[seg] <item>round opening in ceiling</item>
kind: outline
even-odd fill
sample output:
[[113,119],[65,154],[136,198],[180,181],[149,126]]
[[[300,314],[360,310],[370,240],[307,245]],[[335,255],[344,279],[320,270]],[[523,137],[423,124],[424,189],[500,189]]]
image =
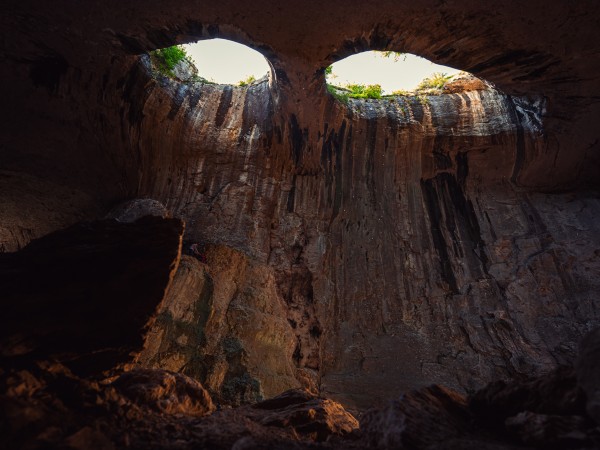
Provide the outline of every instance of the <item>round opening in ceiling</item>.
[[245,45],[225,39],[212,39],[199,41],[195,43],[181,46],[197,68],[199,76],[211,82],[222,84],[228,84],[244,86],[264,77],[269,73],[270,67],[264,56],[257,51]]
[[328,67],[325,72],[329,91],[335,94],[340,93],[346,94],[350,98],[380,98],[387,95],[434,94],[442,90],[445,84],[464,73],[454,68],[438,65],[424,58],[406,53],[373,51],[369,51],[350,56],[337,62]]

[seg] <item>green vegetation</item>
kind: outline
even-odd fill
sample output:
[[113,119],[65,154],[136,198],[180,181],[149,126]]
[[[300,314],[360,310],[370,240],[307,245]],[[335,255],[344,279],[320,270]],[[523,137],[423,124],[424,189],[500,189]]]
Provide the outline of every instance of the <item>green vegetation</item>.
[[[324,73],[327,81],[327,89],[330,94],[343,103],[347,103],[350,98],[361,99],[375,99],[399,97],[417,97],[420,102],[425,105],[429,103],[427,96],[441,94],[444,87],[454,77],[442,72],[435,73],[429,77],[422,80],[417,87],[417,88],[411,91],[402,89],[394,91],[391,95],[383,95],[381,86],[376,84],[372,85],[358,84],[349,84],[342,86],[330,84],[330,80],[337,78],[333,71],[333,66],[331,65],[324,69]],[[381,53],[382,57],[394,57],[395,62],[405,54],[399,52],[387,51]],[[239,85],[245,85],[241,81]]]
[[443,88],[448,82],[452,77],[444,73],[439,73],[435,73],[430,77],[426,78],[420,82],[417,88],[417,91],[421,91],[429,89],[435,89],[439,90]]
[[433,95],[439,95],[442,91],[443,87],[453,78],[443,73],[437,73],[432,76],[423,80],[414,91],[402,90],[393,91],[391,95],[383,95],[381,86],[377,85],[349,84],[343,87],[327,84],[327,88],[328,92],[341,102],[346,103],[349,98],[364,99],[382,99],[380,98],[392,99],[395,97],[415,97],[424,105],[429,104],[428,96]]
[[404,54],[404,53],[393,51],[383,51],[385,52],[381,52],[382,56],[382,57],[387,58],[393,57],[394,61],[396,62],[400,60],[400,59]]
[[256,79],[254,75],[250,75],[244,80],[242,80],[238,82],[238,86],[242,87],[247,86],[251,84],[256,81]]
[[211,79],[212,80],[207,80],[207,79],[196,74],[193,74],[189,80],[188,82],[197,83],[208,84],[215,85],[219,83],[217,83]]
[[190,78],[182,82],[191,83],[216,84],[215,82],[206,79],[198,75],[193,61],[182,46],[175,46],[156,50],[149,53],[153,66],[160,75],[170,78],[176,78],[174,70],[177,64],[183,60],[185,60],[192,66]]
[[392,92],[392,96],[408,96],[412,95],[412,92],[407,90],[400,89]]
[[380,99],[382,95],[382,90],[381,86],[377,84],[373,85],[350,84],[345,87],[350,91],[349,98],[359,98]]
[[335,86],[328,84],[325,86],[327,87],[327,91],[335,98],[339,101],[343,103],[347,103],[349,98],[349,93],[346,89]]
[[435,73],[430,77],[426,78],[420,82],[418,86],[414,91],[402,90],[393,91],[391,96],[417,96],[423,104],[428,102],[427,97],[429,95],[439,95],[444,87],[453,77],[443,73]]
[[430,103],[429,98],[427,95],[421,94],[422,95],[418,95],[417,98],[419,101],[423,106],[431,104]]
[[349,84],[344,87],[340,87],[327,84],[327,88],[328,92],[341,102],[346,103],[349,98],[362,99],[382,99],[382,90],[381,86],[377,84],[373,85],[353,84]]
[[171,47],[160,49],[150,52],[151,59],[155,66],[162,75],[170,77],[174,76],[173,70],[175,67],[181,60],[185,59],[190,60],[185,50],[180,46],[176,45]]
[[[417,101],[425,106],[430,105],[430,97],[443,94],[445,86],[453,80],[462,78],[464,76],[470,76],[463,71],[456,75],[451,75],[441,72],[434,73],[420,82],[416,88],[410,90],[400,89],[392,92],[392,94],[383,95],[381,86],[376,84],[371,85],[361,84],[349,84],[342,86],[339,82],[335,83],[338,77],[334,71],[333,64],[323,69],[326,80],[326,85],[327,91],[339,101],[343,103],[348,103],[349,99],[384,99],[402,105],[408,101]],[[384,51],[382,52],[374,52],[383,58],[393,58],[394,62],[398,62],[402,58],[406,59],[409,55],[405,53],[393,51]],[[400,107],[404,112],[405,106]]]

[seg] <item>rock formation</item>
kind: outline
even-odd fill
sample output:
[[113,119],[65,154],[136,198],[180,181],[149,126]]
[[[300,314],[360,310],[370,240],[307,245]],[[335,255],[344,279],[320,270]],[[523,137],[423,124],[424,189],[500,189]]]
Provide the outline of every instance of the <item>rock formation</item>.
[[[1,41],[0,220],[1,340],[3,357],[41,361],[56,360],[81,383],[92,383],[83,376],[127,364],[181,372],[195,378],[217,403],[236,405],[258,401],[298,387],[336,400],[354,412],[386,401],[435,382],[455,391],[438,390],[423,394],[459,411],[469,408],[461,397],[495,380],[520,380],[574,364],[578,340],[600,324],[600,203],[598,194],[600,94],[597,28],[600,12],[593,0],[544,2],[445,0],[325,3],[312,0],[273,2],[106,1],[81,5],[65,1],[7,0],[0,7]],[[478,77],[452,85],[442,95],[340,102],[327,93],[323,69],[343,57],[370,49],[409,52],[467,71]],[[268,78],[243,88],[173,80],[153,72],[147,52],[170,45],[215,37],[234,39],[262,52],[273,68]],[[586,430],[588,417],[597,418],[598,384],[585,374],[596,366],[579,361],[579,384],[591,401],[586,413],[571,414],[569,429]],[[555,424],[554,412],[520,410],[504,418],[517,436],[538,424]],[[178,270],[181,240],[207,245],[207,263],[184,256]],[[74,447],[100,432],[93,428],[72,436]],[[136,219],[148,212],[165,218]]]
[[317,444],[333,437],[344,437],[356,431],[359,422],[338,404],[330,400],[322,399],[303,391],[290,391],[268,401],[235,409],[225,409],[214,412],[215,407],[207,393],[198,382],[183,375],[156,369],[137,370],[125,373],[111,382],[81,379],[60,364],[44,362],[15,370],[11,369],[0,373],[0,412],[4,420],[0,423],[3,448],[65,448],[88,449],[141,448],[201,448],[220,449],[243,448],[332,448],[329,444]]
[[132,355],[141,350],[144,342],[143,337],[153,323],[157,306],[161,303],[178,264],[183,225],[180,220],[147,217],[130,224],[121,224],[111,219],[75,225],[67,229],[52,233],[33,242],[20,252],[0,254],[0,283],[2,287],[0,325],[0,356],[10,362],[12,358],[27,357],[55,358],[77,371],[96,373],[130,361]]
[[224,403],[236,405],[274,396],[292,387],[301,386],[296,378],[297,372],[293,357],[297,340],[286,318],[286,303],[278,296],[275,277],[266,266],[253,263],[244,255],[223,246],[208,250],[208,263],[203,264],[191,256],[183,256],[173,283],[155,324],[150,330],[145,348],[136,361],[144,367],[163,368],[184,373],[200,380],[213,396]]
[[[435,385],[405,394],[381,408],[367,411],[359,422],[338,403],[318,397],[305,390],[290,390],[268,400],[251,405],[217,410],[201,384],[184,375],[159,369],[138,369],[104,379],[82,379],[57,362],[39,361],[33,364],[22,361],[0,372],[0,412],[4,420],[0,424],[4,448],[54,448],[103,449],[123,448],[298,449],[462,449],[509,450],[521,448],[590,449],[600,446],[600,426],[593,416],[596,398],[586,395],[586,380],[599,378],[598,365],[579,365],[576,371],[569,367],[562,367],[545,376],[514,383],[494,382],[468,398],[454,391]],[[581,349],[581,360],[597,349],[598,333],[587,338]]]
[[[288,355],[278,379],[290,389],[300,382],[356,406],[369,407],[390,394],[437,381],[458,389],[474,389],[495,378],[544,373],[559,364],[572,362],[578,337],[597,323],[598,261],[598,202],[582,193],[558,194],[531,193],[517,185],[515,171],[519,152],[544,148],[543,115],[546,107],[545,100],[511,97],[483,84],[466,85],[474,90],[428,97],[427,101],[414,97],[377,101],[350,100],[348,107],[335,103],[315,145],[293,123],[281,126],[291,134],[288,142],[276,140],[270,113],[274,101],[267,81],[243,90],[211,85],[184,86],[164,79],[168,91],[148,87],[143,116],[154,110],[165,122],[174,110],[160,109],[177,88],[182,104],[176,115],[192,129],[205,129],[196,139],[212,136],[212,141],[193,141],[186,162],[162,161],[160,165],[185,164],[181,185],[166,198],[159,193],[168,173],[149,180],[147,195],[162,198],[177,216],[187,219],[188,239],[231,247],[246,254],[274,278],[279,295],[270,290],[269,303],[284,308],[275,315],[290,322],[275,334],[297,336],[296,348],[291,352],[289,337],[276,339],[272,355]],[[293,169],[288,172],[277,163],[284,151],[273,148],[291,146]],[[248,345],[246,352],[270,360],[257,345]],[[234,152],[223,152],[221,145],[231,139],[234,132]],[[250,375],[264,385],[273,384],[266,375]],[[197,97],[208,99],[191,110],[188,102]],[[574,224],[575,235],[565,232],[563,221]],[[229,100],[232,108],[211,108]],[[297,369],[296,381],[284,381]],[[214,320],[225,321],[223,313]]]

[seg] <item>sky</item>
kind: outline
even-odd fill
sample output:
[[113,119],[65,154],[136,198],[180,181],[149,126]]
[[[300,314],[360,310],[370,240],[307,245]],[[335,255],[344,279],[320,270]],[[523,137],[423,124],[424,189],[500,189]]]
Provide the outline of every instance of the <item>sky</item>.
[[[391,57],[387,58],[383,57],[381,52],[365,52],[348,57],[333,64],[333,76],[328,77],[328,83],[343,86],[347,84],[380,84],[385,94],[389,94],[398,89],[410,90],[415,88],[422,79],[439,71],[451,75],[459,72],[458,70],[434,64],[427,60],[411,54],[403,54],[398,58]],[[235,84],[253,75],[257,80],[269,72],[269,66],[264,57],[258,52],[246,46],[232,41],[221,39],[211,39],[183,46],[194,61],[200,76],[212,81],[225,84]]]
[[453,75],[459,72],[459,70],[435,64],[426,59],[410,54],[402,54],[395,60],[393,56],[387,58],[382,56],[381,52],[370,51],[350,56],[333,64],[333,75],[327,79],[330,84],[343,86],[347,84],[380,84],[384,93],[389,94],[396,90],[411,90],[417,87],[420,81],[437,72]]
[[198,74],[208,80],[224,84],[237,84],[240,80],[245,80],[252,74],[257,80],[268,73],[270,69],[266,60],[262,54],[244,45],[232,41],[221,39],[212,39],[182,46],[193,60],[198,70]]

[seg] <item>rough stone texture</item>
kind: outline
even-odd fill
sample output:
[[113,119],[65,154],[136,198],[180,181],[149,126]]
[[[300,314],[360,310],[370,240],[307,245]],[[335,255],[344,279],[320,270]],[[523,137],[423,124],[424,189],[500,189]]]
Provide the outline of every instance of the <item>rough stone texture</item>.
[[585,409],[586,399],[585,395],[577,381],[575,371],[569,367],[562,367],[552,372],[544,377],[515,383],[508,383],[501,381],[492,382],[472,396],[470,400],[470,407],[475,413],[480,421],[501,424],[506,419],[517,414],[522,411],[526,411],[548,415],[565,414],[576,415]]
[[439,386],[433,386],[408,393],[385,407],[368,411],[361,420],[361,442],[365,448],[390,449],[478,449],[551,448],[559,449],[596,448],[600,441],[600,430],[585,412],[585,405],[572,368],[562,368],[544,377],[501,385],[497,383],[488,386],[468,399],[457,393]]
[[102,371],[129,360],[131,352],[140,351],[143,344],[142,334],[154,320],[156,308],[162,301],[178,263],[183,225],[180,220],[148,217],[129,224],[121,224],[113,220],[105,220],[77,225],[48,235],[32,242],[20,252],[0,254],[0,284],[2,291],[0,298],[0,355],[5,358],[32,355],[57,358],[80,370]]
[[197,69],[194,64],[187,60],[188,59],[183,59],[177,63],[173,69],[173,73],[175,78],[180,81],[185,82],[193,80],[197,74]]
[[150,199],[135,199],[133,200],[127,201],[113,208],[106,216],[107,219],[114,219],[120,222],[127,223],[131,223],[145,216],[153,216],[165,218],[169,218],[171,215],[164,205],[156,200]]
[[[290,323],[299,336],[295,364],[319,372],[322,391],[349,404],[369,406],[394,393],[432,382],[443,382],[456,388],[475,389],[491,379],[546,372],[558,364],[572,362],[578,337],[599,322],[596,315],[600,264],[598,235],[600,204],[594,193],[548,194],[528,192],[514,185],[514,158],[523,149],[542,146],[542,102],[513,98],[488,89],[431,97],[425,105],[416,97],[391,102],[350,101],[351,118],[342,119],[338,130],[331,125],[319,141],[320,169],[297,168],[283,181],[276,181],[278,150],[270,160],[261,148],[265,139],[246,123],[264,123],[264,119],[248,120],[252,111],[267,112],[272,101],[266,82],[251,88],[244,99],[242,91],[232,90],[232,104],[244,104],[227,112],[227,129],[203,122],[214,104],[221,102],[212,96],[230,89],[213,86],[187,87],[190,100],[196,91],[205,100],[187,120],[200,120],[215,141],[189,144],[203,149],[185,163],[190,176],[180,180],[191,185],[172,192],[164,202],[189,222],[188,239],[224,243],[277,270],[279,290],[288,304]],[[298,130],[296,167],[310,163],[302,130]],[[169,112],[150,96],[144,110],[167,121]],[[222,152],[223,143],[231,140],[235,132],[238,151]],[[160,196],[161,178],[151,180],[150,196]]]
[[212,247],[207,250],[207,265],[190,256],[183,256],[174,280],[154,326],[149,331],[145,348],[136,361],[143,366],[179,371],[199,379],[219,402],[237,405],[273,396],[301,384],[296,378],[297,367],[291,362],[297,343],[296,338],[286,318],[286,304],[278,294],[273,271],[267,266],[254,263],[241,253],[222,247]]
[[[147,369],[124,373],[112,383],[106,381],[98,382],[80,378],[58,363],[39,362],[31,365],[3,369],[0,374],[0,427],[3,448],[14,449],[70,448],[92,450],[123,448],[166,449],[272,449],[347,448],[353,442],[341,440],[358,427],[358,422],[337,403],[310,395],[287,393],[275,400],[277,407],[264,408],[262,404],[218,411],[209,416],[201,417],[213,408],[210,399],[198,382],[183,375],[160,370]],[[341,439],[337,445],[331,445],[332,438]]]
[[204,340],[204,328],[210,314],[210,303],[212,295],[212,282],[205,272],[202,264],[197,260],[187,255],[183,255],[172,283],[164,301],[158,313],[156,321],[147,334],[144,349],[137,358],[137,362],[146,367],[161,368],[173,371],[186,371],[187,367],[199,355],[198,351]]
[[485,90],[489,89],[490,85],[486,83],[482,80],[469,74],[465,73],[459,73],[449,82],[443,86],[443,93],[462,93],[466,91]]
[[597,329],[585,336],[581,343],[576,366],[578,382],[585,393],[587,398],[586,411],[600,426],[600,329]]
[[91,220],[99,217],[102,213],[102,207],[96,203],[94,196],[60,184],[15,171],[0,170],[0,210],[2,218],[0,225],[0,252],[14,252],[24,247],[32,240],[82,220]]
[[506,426],[509,431],[516,435],[527,445],[531,445],[540,448],[547,448],[549,443],[554,448],[589,448],[592,444],[587,432],[590,427],[590,423],[589,419],[581,416],[554,416],[538,414],[526,411],[506,420]]
[[184,375],[159,369],[139,369],[126,372],[114,371],[110,378],[96,377],[81,378],[59,363],[25,358],[4,361],[0,373],[0,431],[3,448],[53,448],[110,449],[114,448],[185,449],[203,448],[218,449],[356,449],[369,450],[406,449],[469,449],[500,450],[541,448],[548,449],[598,448],[600,444],[600,428],[587,413],[573,368],[561,368],[546,376],[503,385],[493,384],[468,399],[460,393],[435,385],[405,394],[383,407],[365,412],[360,423],[338,403],[317,396],[304,389],[290,390],[270,399],[251,405],[215,410],[210,397],[199,382]]
[[427,448],[467,434],[470,415],[467,409],[467,403],[465,398],[457,393],[439,386],[432,386],[418,391],[409,393],[382,409],[369,411],[361,420],[361,429],[370,448]]
[[138,369],[123,374],[116,380],[112,384],[121,394],[135,402],[149,407],[166,414],[182,414],[199,417],[207,415],[213,412],[215,408],[208,393],[199,382],[180,374],[164,370]]
[[302,435],[307,435],[317,441],[323,441],[332,435],[343,435],[350,434],[359,428],[359,422],[339,404],[333,401],[316,397],[306,390],[291,390],[271,399],[259,403],[253,406],[259,410],[270,411],[260,419],[261,423],[268,426],[292,427]]
[[[30,240],[85,218],[102,216],[119,201],[141,197],[155,198],[188,223],[186,238],[227,247],[243,255],[271,294],[287,303],[285,311],[261,317],[274,318],[278,336],[293,336],[293,351],[280,354],[281,345],[251,344],[241,356],[233,345],[234,359],[277,360],[286,377],[317,382],[320,390],[349,405],[369,406],[410,389],[437,382],[462,390],[476,389],[491,380],[543,373],[573,360],[578,339],[599,323],[600,203],[598,195],[600,92],[599,40],[594,39],[600,12],[594,0],[542,2],[450,0],[355,2],[291,0],[283,5],[267,0],[253,2],[109,1],[80,5],[65,1],[7,0],[0,6],[2,99],[0,145],[2,223],[0,241],[4,251],[21,248]],[[495,84],[500,91],[480,89],[421,99],[338,102],[326,93],[323,69],[335,60],[369,48],[410,52],[468,71]],[[177,82],[152,75],[140,54],[152,49],[209,37],[231,38],[255,47],[268,57],[273,69],[270,79],[245,88]],[[244,301],[262,307],[270,303],[225,291],[216,306],[238,298],[232,313],[247,331],[257,324],[246,322]],[[214,285],[237,286],[238,271],[221,272],[232,278]],[[271,383],[266,373],[256,377],[263,387]]]

